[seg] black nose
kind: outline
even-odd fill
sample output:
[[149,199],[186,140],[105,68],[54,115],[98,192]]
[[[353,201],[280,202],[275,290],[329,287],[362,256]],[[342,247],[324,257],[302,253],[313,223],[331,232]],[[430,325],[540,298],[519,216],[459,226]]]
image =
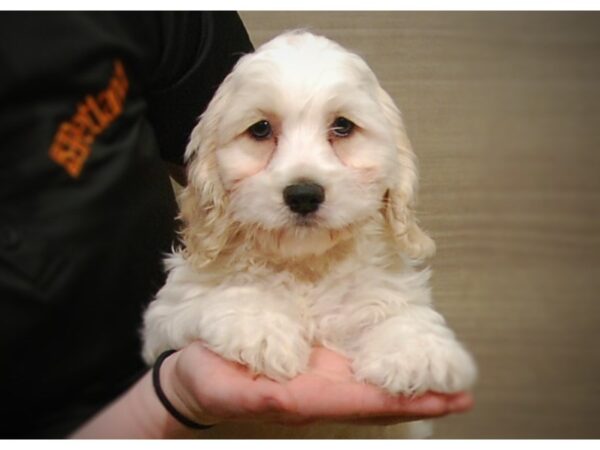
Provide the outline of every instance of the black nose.
[[284,201],[292,211],[302,215],[306,215],[317,210],[319,206],[324,200],[325,196],[323,187],[314,183],[300,183],[287,186],[283,192]]

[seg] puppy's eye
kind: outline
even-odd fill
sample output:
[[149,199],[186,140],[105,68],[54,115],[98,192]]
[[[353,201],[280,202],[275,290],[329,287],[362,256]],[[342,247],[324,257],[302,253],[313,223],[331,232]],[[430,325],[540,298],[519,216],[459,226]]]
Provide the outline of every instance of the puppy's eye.
[[334,135],[338,137],[346,137],[350,135],[355,128],[355,124],[350,120],[343,117],[339,117],[334,120],[331,127],[331,130]]
[[261,120],[252,125],[248,129],[248,131],[252,137],[258,140],[264,140],[270,138],[272,134],[272,128],[270,123],[265,120]]

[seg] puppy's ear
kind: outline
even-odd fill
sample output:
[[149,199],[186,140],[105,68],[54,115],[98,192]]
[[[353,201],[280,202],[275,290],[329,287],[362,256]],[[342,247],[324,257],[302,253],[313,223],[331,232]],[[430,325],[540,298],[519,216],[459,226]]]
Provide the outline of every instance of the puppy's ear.
[[193,264],[199,267],[205,266],[215,259],[226,246],[231,235],[232,225],[231,221],[227,215],[227,197],[218,173],[216,154],[217,145],[217,135],[216,131],[222,108],[222,88],[210,104],[192,133],[185,155],[188,162],[188,184],[183,190],[179,197],[180,209],[180,216],[184,225],[182,232],[183,238],[186,248],[186,254]]
[[383,201],[383,213],[392,235],[400,251],[412,259],[421,261],[435,254],[435,243],[418,225],[414,210],[418,180],[418,173],[416,163],[416,159],[409,140],[399,111],[390,96],[383,89],[379,87],[379,100],[388,121],[393,130],[397,156],[397,173],[393,177],[392,184],[385,194]]

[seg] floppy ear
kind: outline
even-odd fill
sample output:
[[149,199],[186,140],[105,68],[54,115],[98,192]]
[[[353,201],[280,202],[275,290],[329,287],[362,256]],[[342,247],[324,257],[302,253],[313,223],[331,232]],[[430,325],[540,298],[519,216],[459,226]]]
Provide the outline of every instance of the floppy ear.
[[217,144],[217,125],[221,115],[225,87],[221,86],[193,131],[185,153],[188,164],[188,185],[184,188],[179,197],[180,209],[180,216],[184,225],[182,232],[186,255],[195,266],[200,267],[204,266],[215,260],[228,243],[232,228],[232,223],[227,214],[227,196],[218,173],[216,154]]
[[400,251],[404,253],[412,259],[421,261],[435,254],[435,243],[418,225],[414,210],[418,180],[418,173],[416,163],[416,159],[409,140],[399,111],[391,97],[379,86],[379,99],[386,117],[393,129],[397,155],[398,170],[390,188],[386,191],[383,201],[383,213],[392,235]]

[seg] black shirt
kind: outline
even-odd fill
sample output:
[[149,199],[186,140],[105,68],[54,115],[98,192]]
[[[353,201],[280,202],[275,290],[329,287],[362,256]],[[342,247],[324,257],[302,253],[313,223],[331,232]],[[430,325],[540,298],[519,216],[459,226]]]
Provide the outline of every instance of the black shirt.
[[126,389],[144,369],[140,354],[139,332],[143,309],[165,279],[161,260],[173,243],[176,206],[163,159],[180,164],[188,138],[197,118],[237,59],[253,49],[237,13],[5,13],[0,15],[0,437],[59,437],[67,434]]

